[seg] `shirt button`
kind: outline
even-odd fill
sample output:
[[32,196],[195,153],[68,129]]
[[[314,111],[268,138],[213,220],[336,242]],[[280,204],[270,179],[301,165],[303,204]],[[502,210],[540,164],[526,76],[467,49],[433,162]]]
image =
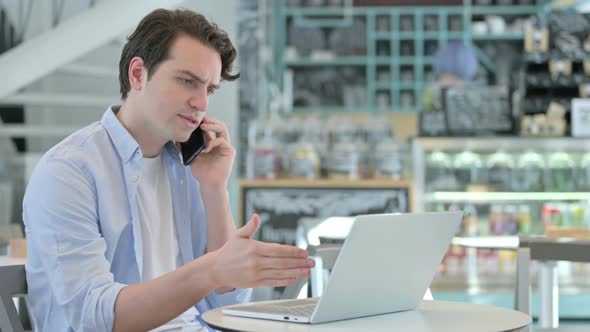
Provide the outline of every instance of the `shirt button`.
[[181,185],[184,184],[184,180],[180,180],[180,183]]
[[137,182],[138,180],[138,176],[135,175],[131,177],[131,179],[133,182]]

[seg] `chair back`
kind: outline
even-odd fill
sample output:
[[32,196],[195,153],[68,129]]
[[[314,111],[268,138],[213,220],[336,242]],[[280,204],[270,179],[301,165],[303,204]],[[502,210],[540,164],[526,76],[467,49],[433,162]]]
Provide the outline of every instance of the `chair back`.
[[15,297],[25,296],[27,293],[27,286],[25,269],[25,265],[12,265],[8,266],[0,266],[0,331],[5,332],[23,332],[24,330],[23,324],[21,321],[21,317],[16,309],[15,303],[13,299]]

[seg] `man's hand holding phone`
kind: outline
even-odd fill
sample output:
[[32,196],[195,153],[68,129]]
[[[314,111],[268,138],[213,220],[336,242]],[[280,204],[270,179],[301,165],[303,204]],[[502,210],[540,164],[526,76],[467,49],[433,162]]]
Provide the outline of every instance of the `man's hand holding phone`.
[[224,123],[218,120],[208,117],[202,119],[200,126],[196,130],[202,130],[205,135],[205,144],[206,148],[190,163],[192,173],[198,181],[202,187],[218,189],[223,188],[227,188],[228,179],[231,173],[236,153],[235,149],[231,144],[229,132]]

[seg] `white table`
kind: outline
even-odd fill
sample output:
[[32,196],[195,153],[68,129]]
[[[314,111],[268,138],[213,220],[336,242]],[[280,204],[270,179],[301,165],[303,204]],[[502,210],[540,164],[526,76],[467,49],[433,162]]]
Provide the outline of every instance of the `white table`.
[[415,310],[333,322],[314,325],[246,318],[224,315],[220,308],[209,311],[202,315],[202,319],[213,328],[223,331],[271,331],[308,332],[337,331],[341,332],[354,331],[388,331],[439,332],[450,331],[454,332],[491,331],[529,331],[530,317],[524,313],[513,310],[484,305],[454,302],[438,301],[423,301],[421,305]]
[[20,265],[24,265],[26,262],[27,261],[26,258],[19,258],[7,256],[0,256],[0,266]]
[[559,260],[590,263],[590,240],[584,240],[564,238],[550,238],[543,236],[524,236],[520,238],[517,261],[517,277],[515,305],[517,310],[527,313],[531,313],[531,304],[530,260],[535,260],[539,261],[539,269],[538,282],[540,302],[539,319],[539,327],[544,328],[557,328],[559,324],[559,289],[557,268],[556,264]]

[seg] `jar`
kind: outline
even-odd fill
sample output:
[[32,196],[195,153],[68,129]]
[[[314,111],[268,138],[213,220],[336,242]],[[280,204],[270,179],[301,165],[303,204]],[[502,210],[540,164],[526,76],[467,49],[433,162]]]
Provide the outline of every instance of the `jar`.
[[488,158],[486,165],[488,178],[488,182],[495,190],[502,191],[511,191],[512,189],[514,162],[513,158],[508,154],[502,151],[497,151]]
[[358,152],[355,144],[350,142],[346,143],[339,143],[334,146],[331,155],[329,165],[329,176],[332,178],[337,178],[355,180],[358,178],[359,168],[359,152]]
[[582,191],[590,191],[590,152],[586,152],[581,158],[578,171],[579,177],[578,175],[579,180],[577,188]]
[[377,144],[375,151],[375,178],[388,178],[396,180],[400,180],[404,178],[405,162],[405,158],[406,158],[404,149],[393,139],[389,139]]
[[281,163],[279,155],[275,149],[273,149],[272,145],[261,143],[248,150],[246,175],[249,179],[274,179],[278,177]]
[[533,192],[531,191],[539,192],[544,190],[544,174],[546,165],[541,154],[532,151],[528,151],[518,159],[516,169],[515,169],[513,189],[515,191],[526,191]]
[[298,178],[315,179],[319,177],[320,167],[320,161],[319,156],[312,144],[306,143],[299,143],[293,147],[291,156],[289,159],[289,176],[291,177]]
[[248,150],[246,158],[246,177],[252,179],[274,179],[279,176],[281,160],[277,147],[276,137],[275,136],[272,123],[265,119],[260,119],[252,121],[248,130]]
[[574,191],[576,186],[575,183],[575,164],[573,159],[570,154],[562,152],[557,152],[549,155],[547,163],[547,190],[557,192],[569,192]]
[[427,156],[426,161],[426,175],[425,173],[426,187],[426,191],[447,190],[457,190],[457,184],[453,172],[451,159],[449,154],[439,151],[434,151]]
[[482,181],[483,164],[480,156],[470,151],[466,150],[456,155],[455,160],[453,165],[454,173],[456,179],[458,183],[461,188],[465,188],[471,184],[481,183]]

